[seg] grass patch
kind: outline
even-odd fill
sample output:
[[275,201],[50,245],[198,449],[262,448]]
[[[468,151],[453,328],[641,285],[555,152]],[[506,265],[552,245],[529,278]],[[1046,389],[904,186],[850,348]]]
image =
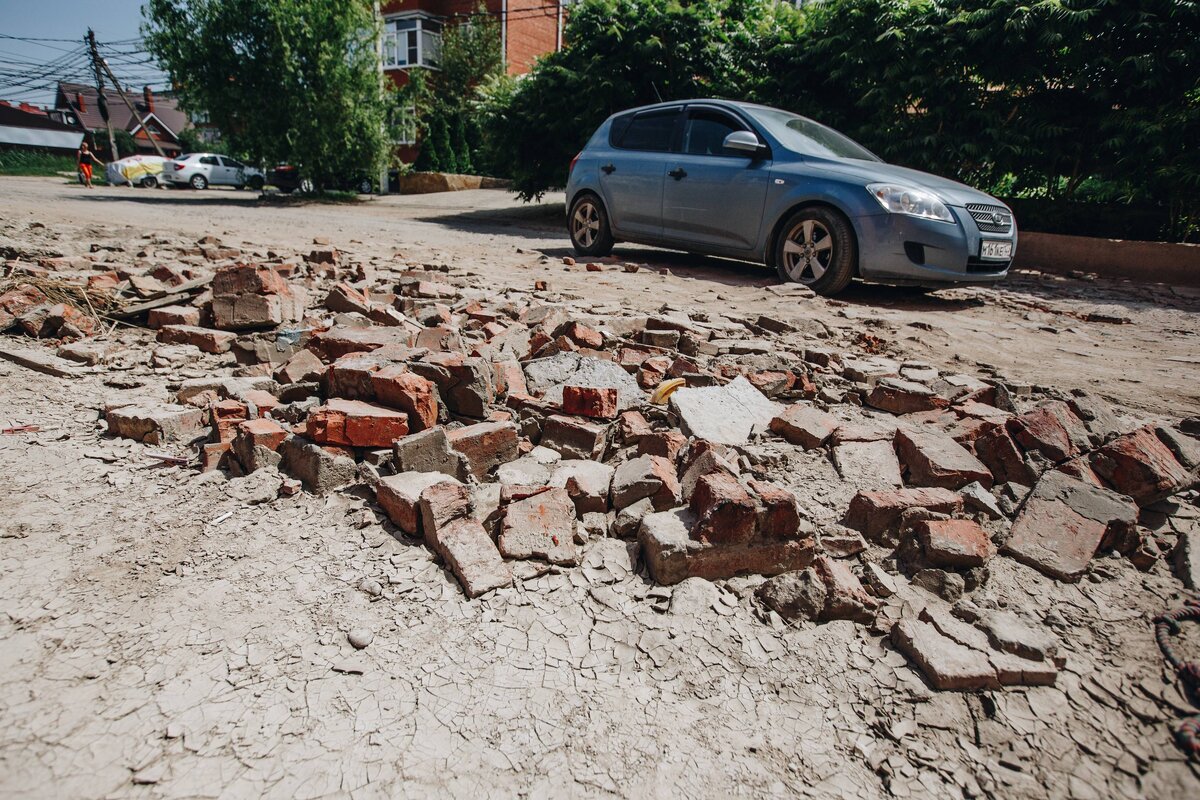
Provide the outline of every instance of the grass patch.
[[[0,149],[0,176],[33,177],[60,177],[65,174],[69,175],[67,183],[76,183],[77,166],[75,155],[33,150],[9,149]],[[107,184],[104,168],[98,166],[93,169],[93,184]]]

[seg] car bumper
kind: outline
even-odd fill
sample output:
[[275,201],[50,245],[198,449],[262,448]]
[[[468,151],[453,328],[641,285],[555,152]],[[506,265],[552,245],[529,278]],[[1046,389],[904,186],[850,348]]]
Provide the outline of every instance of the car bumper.
[[[1009,233],[982,233],[964,208],[950,207],[957,220],[951,223],[920,219],[899,214],[882,214],[859,217],[855,220],[858,237],[860,273],[864,279],[910,283],[987,283],[1004,279],[1017,249],[1017,232],[1014,225]],[[1009,259],[997,260],[980,258],[983,239],[1012,243],[1012,251]]]

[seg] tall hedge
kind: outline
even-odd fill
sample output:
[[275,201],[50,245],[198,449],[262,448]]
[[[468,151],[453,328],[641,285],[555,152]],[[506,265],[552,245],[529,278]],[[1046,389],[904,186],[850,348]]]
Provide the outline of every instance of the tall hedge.
[[548,56],[488,114],[492,144],[507,156],[518,193],[529,198],[563,185],[570,159],[601,121],[618,110],[655,101],[707,96],[754,100],[805,114],[842,130],[889,160],[1010,192],[1049,197],[1153,200],[1173,205],[1181,231],[1200,217],[1200,5],[1196,0],[826,0],[801,8],[762,0],[584,0],[572,8],[565,50]]

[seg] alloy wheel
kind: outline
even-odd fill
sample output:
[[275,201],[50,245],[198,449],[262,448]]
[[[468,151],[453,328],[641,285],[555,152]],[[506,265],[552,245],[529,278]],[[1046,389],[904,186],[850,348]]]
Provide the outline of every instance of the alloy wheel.
[[811,284],[819,280],[829,268],[835,257],[833,235],[823,223],[813,219],[808,219],[800,222],[788,233],[783,247],[784,269],[792,280],[804,284]]
[[592,201],[583,201],[577,206],[572,221],[572,234],[577,244],[583,248],[590,248],[600,234],[600,217],[598,209]]

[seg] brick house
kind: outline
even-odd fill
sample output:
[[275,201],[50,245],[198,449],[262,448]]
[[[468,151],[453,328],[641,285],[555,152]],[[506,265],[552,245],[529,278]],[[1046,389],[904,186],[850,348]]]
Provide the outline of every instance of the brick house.
[[[151,137],[157,142],[169,158],[181,152],[179,134],[190,125],[187,117],[170,97],[156,96],[148,85],[142,92],[129,95],[129,99],[138,113],[135,117],[115,89],[106,89],[104,93],[110,120],[114,130],[125,130],[131,134],[137,146],[137,154],[156,154]],[[100,112],[99,97],[96,87],[77,83],[59,82],[56,94],[54,114],[64,123],[86,134],[93,147],[101,151],[107,151],[108,145],[106,124]]]
[[[407,84],[411,69],[437,69],[443,27],[468,21],[479,12],[480,0],[393,0],[380,3],[384,26],[382,49],[385,74],[399,87]],[[538,57],[561,48],[566,12],[572,0],[485,0],[486,12],[500,22],[502,60],[509,75],[527,74]],[[414,130],[397,143],[401,157],[408,162],[414,161],[418,152]]]

